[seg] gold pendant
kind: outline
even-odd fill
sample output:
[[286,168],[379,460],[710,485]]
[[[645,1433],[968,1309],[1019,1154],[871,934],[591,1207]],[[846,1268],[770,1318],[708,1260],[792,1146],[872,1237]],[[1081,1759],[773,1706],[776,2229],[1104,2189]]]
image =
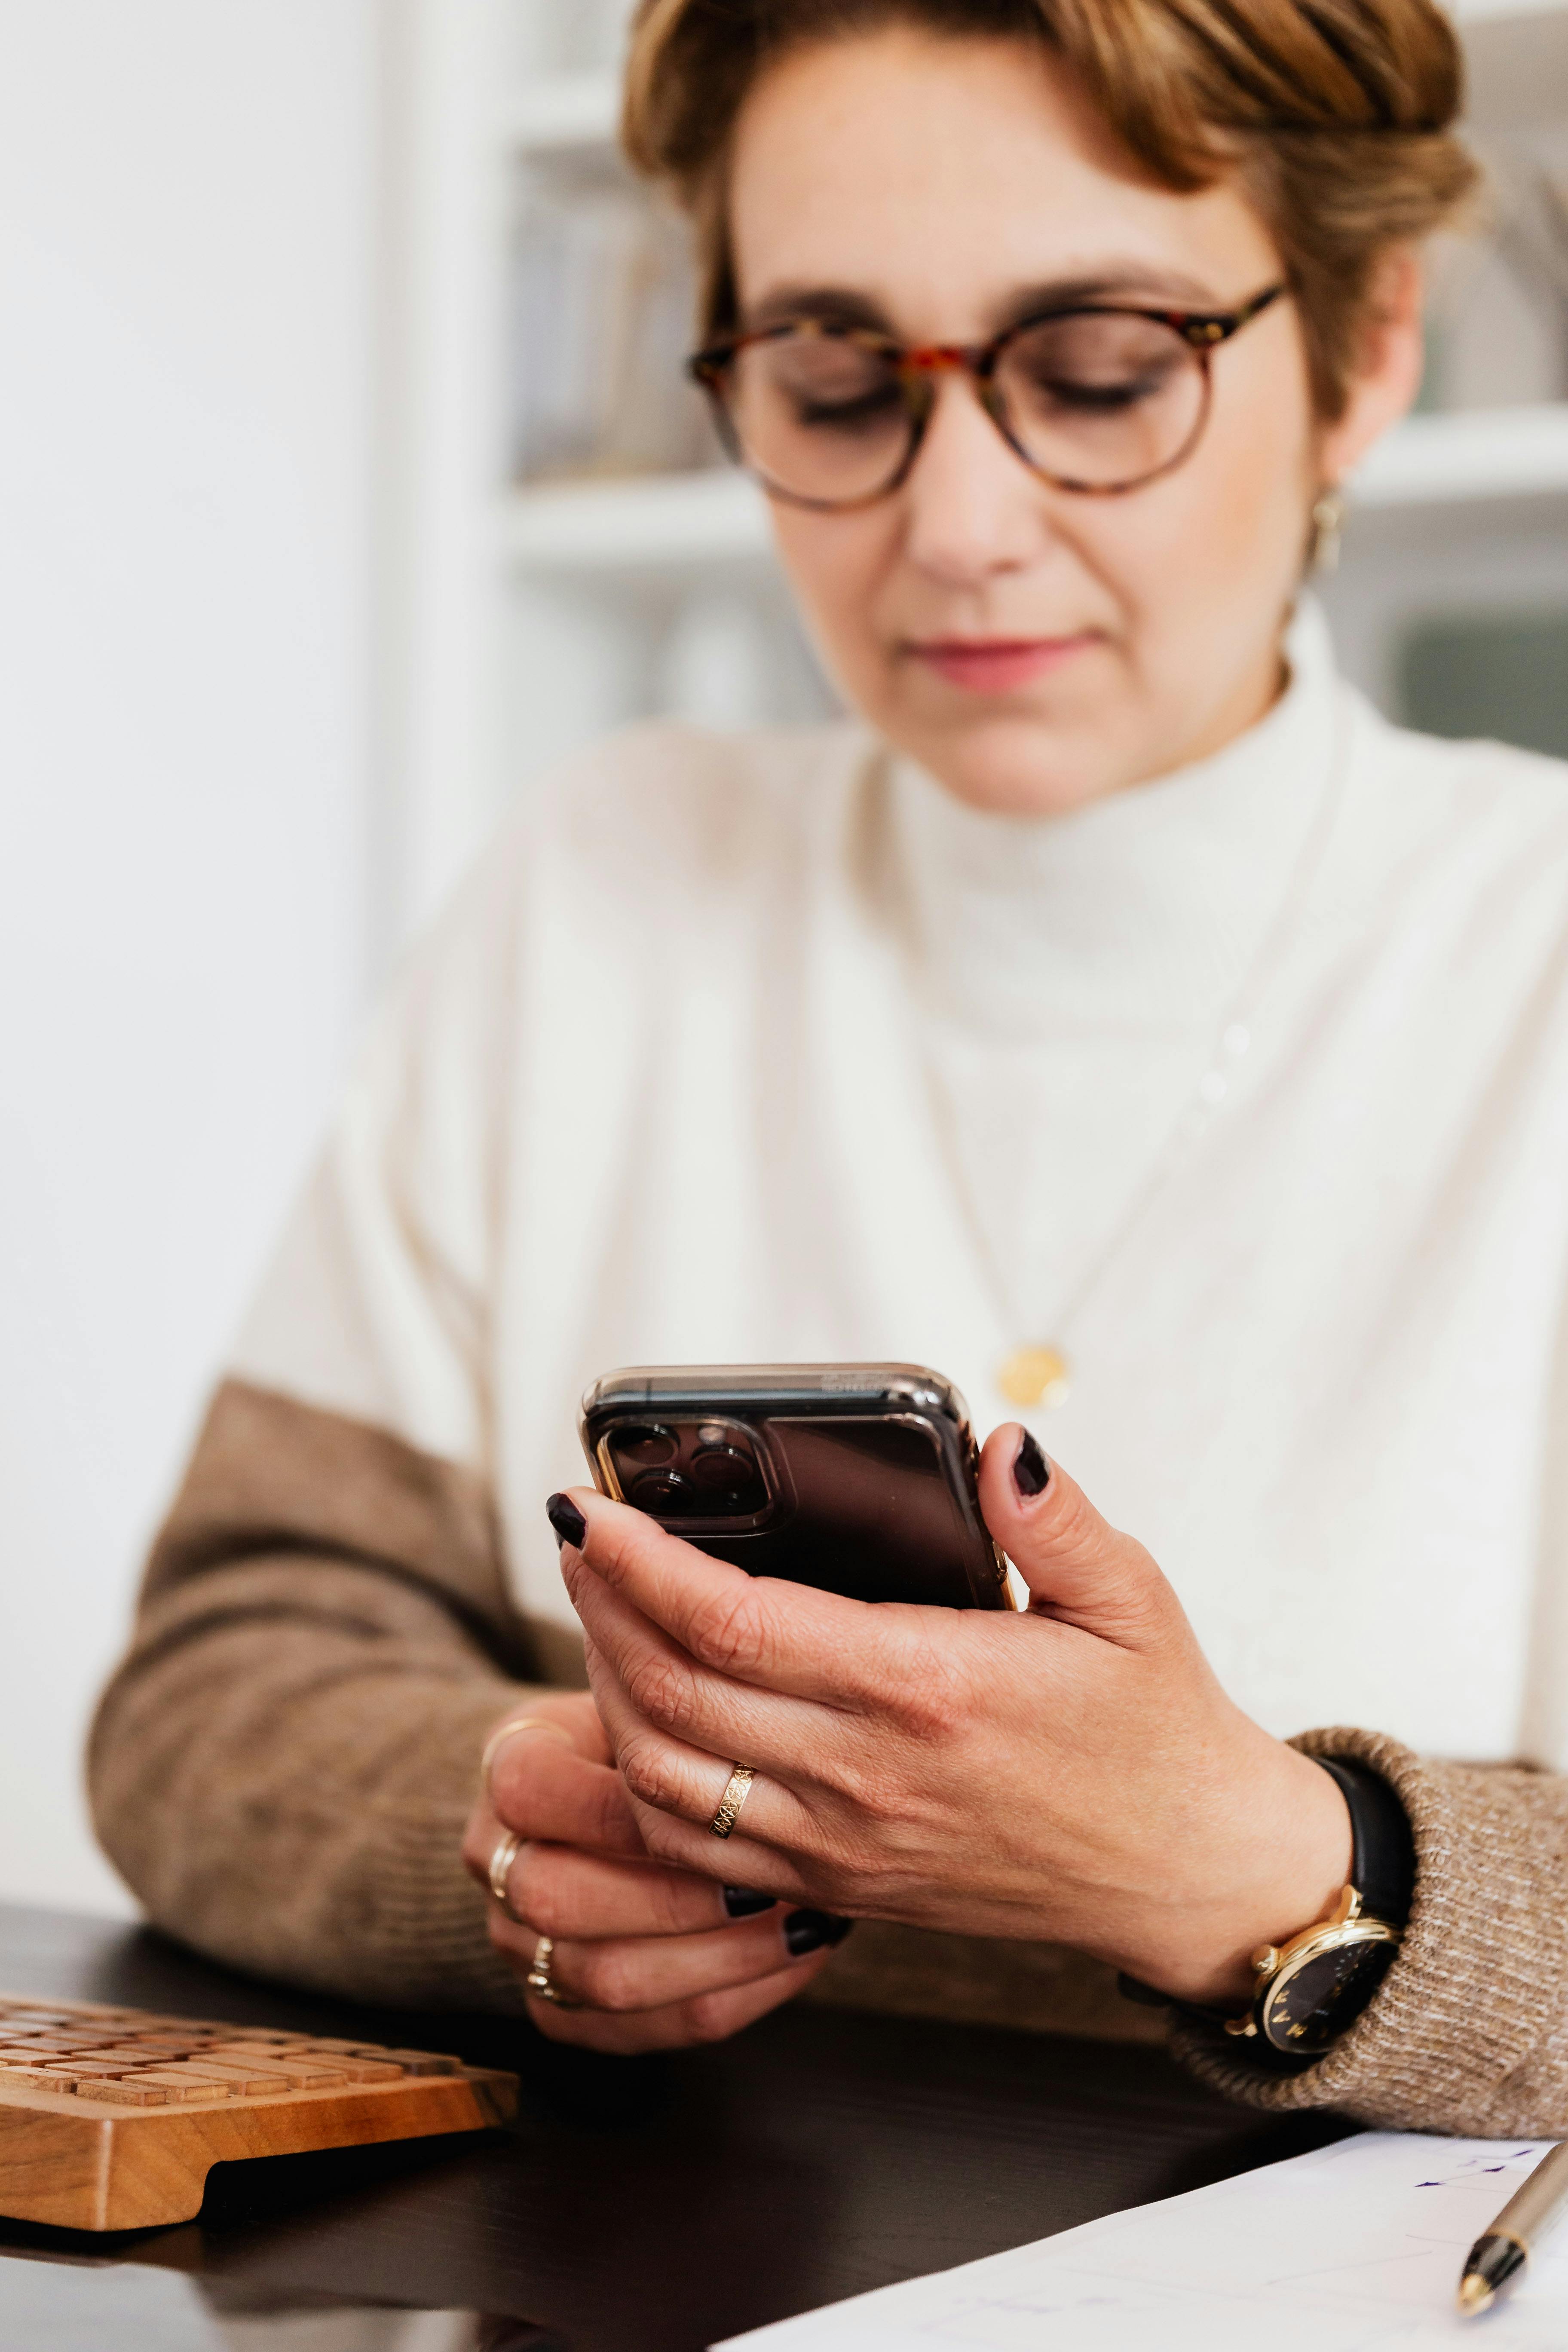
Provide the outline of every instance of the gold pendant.
[[1071,1370],[1064,1353],[1052,1347],[1026,1347],[1013,1352],[999,1368],[996,1378],[998,1390],[1011,1402],[1022,1408],[1037,1407],[1050,1410],[1065,1403],[1070,1392]]

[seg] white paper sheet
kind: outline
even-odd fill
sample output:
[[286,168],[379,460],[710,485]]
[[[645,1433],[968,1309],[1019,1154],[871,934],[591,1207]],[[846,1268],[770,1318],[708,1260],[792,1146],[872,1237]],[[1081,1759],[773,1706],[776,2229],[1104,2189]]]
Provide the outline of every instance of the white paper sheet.
[[1101,2220],[1037,2243],[731,2338],[721,2352],[1401,2352],[1468,2343],[1472,2352],[1568,2352],[1568,2221],[1533,2259],[1521,2285],[1481,2320],[1461,2320],[1454,2302],[1464,2257],[1550,2143],[1456,2140],[1373,2132],[1200,2190]]

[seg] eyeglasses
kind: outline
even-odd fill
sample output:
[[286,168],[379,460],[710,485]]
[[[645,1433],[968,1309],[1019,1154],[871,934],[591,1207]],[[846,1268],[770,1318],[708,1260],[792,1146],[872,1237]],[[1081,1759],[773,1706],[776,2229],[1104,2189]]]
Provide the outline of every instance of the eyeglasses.
[[935,404],[940,376],[963,372],[1006,444],[1031,470],[1062,490],[1100,496],[1124,494],[1173,470],[1194,451],[1212,402],[1211,354],[1286,292],[1283,283],[1269,286],[1237,310],[1215,313],[1081,304],[1043,310],[1021,320],[986,344],[905,348],[878,330],[808,316],[725,339],[690,357],[687,371],[710,396],[725,446],[776,497],[805,507],[834,510],[868,505],[899,488],[910,472]]

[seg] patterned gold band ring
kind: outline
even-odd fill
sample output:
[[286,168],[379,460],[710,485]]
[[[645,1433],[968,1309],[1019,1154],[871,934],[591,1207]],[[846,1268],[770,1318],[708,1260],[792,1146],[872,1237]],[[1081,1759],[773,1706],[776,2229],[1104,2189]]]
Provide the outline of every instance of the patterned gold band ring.
[[752,1769],[737,1762],[732,1769],[717,1810],[710,1824],[710,1833],[718,1839],[727,1839],[734,1829],[755,1776]]
[[526,1979],[527,1989],[533,1996],[563,2009],[577,2009],[585,2005],[564,1995],[552,1981],[551,1964],[554,1949],[554,1940],[547,1935],[541,1935],[536,1943],[531,1966]]

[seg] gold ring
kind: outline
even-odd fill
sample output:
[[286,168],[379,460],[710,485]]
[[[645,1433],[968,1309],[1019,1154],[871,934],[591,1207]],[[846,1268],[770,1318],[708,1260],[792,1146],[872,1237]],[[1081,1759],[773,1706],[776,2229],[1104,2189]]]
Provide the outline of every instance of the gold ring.
[[493,1851],[489,1868],[489,1883],[492,1895],[505,1915],[518,1924],[517,1916],[512,1910],[508,1896],[507,1888],[510,1872],[522,1845],[522,1839],[509,1831],[501,1838]]
[[734,1828],[749,1793],[754,1776],[753,1769],[736,1763],[732,1769],[717,1810],[710,1824],[710,1834],[721,1839],[727,1839]]
[[570,1746],[574,1744],[564,1727],[536,1716],[522,1716],[505,1720],[490,1734],[480,1759],[480,1779],[486,1792],[489,1792],[491,1769],[494,1760],[501,1747],[513,1737],[525,1731],[533,1730],[548,1732]]
[[584,2004],[564,1995],[552,1981],[550,1969],[554,1948],[553,1939],[549,1935],[540,1935],[536,1943],[531,1964],[526,1981],[528,1990],[537,1998],[565,2009],[580,2009]]

